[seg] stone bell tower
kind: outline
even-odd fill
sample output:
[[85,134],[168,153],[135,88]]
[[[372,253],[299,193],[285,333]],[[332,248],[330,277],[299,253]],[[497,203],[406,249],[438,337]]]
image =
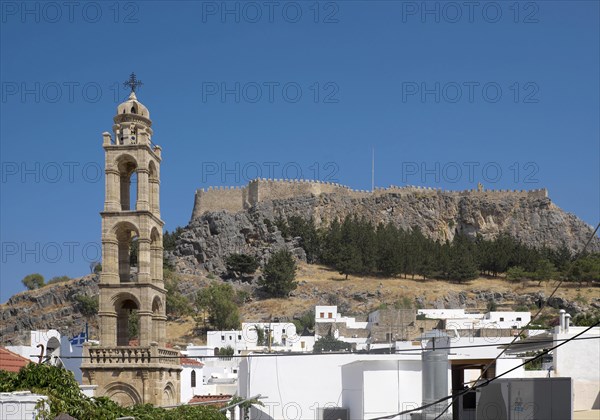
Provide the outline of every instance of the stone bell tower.
[[106,396],[124,405],[148,403],[158,406],[175,404],[179,402],[181,369],[178,352],[165,348],[166,300],[162,269],[163,261],[162,229],[164,222],[160,219],[159,191],[161,147],[152,143],[152,132],[149,110],[136,98],[135,89],[142,84],[132,75],[126,85],[132,89],[129,98],[118,106],[113,127],[114,139],[109,132],[103,132],[103,147],[105,151],[105,198],[102,219],[102,270],[100,278],[99,314],[100,346],[86,345],[82,367],[84,383],[98,385],[96,395]]

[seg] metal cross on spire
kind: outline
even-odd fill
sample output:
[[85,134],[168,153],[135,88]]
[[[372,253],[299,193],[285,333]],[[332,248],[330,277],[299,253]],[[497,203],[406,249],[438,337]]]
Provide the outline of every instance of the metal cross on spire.
[[123,83],[124,87],[130,87],[131,91],[131,92],[135,93],[136,89],[144,84],[139,80],[136,77],[135,73],[132,72],[129,78],[130,79]]

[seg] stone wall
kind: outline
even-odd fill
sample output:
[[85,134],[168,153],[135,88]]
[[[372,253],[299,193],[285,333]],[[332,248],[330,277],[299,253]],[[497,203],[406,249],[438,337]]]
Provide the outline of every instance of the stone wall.
[[437,189],[429,187],[409,186],[392,186],[385,188],[377,188],[373,191],[363,190],[355,190],[337,183],[307,180],[263,179],[251,180],[246,186],[224,187],[210,187],[206,189],[200,189],[196,191],[191,221],[208,212],[222,211],[224,210],[233,213],[247,209],[260,202],[311,196],[318,196],[322,194],[332,194],[352,198],[378,197],[390,194],[403,196],[410,195],[424,195],[472,196],[490,199],[502,199],[508,197],[546,198],[548,194],[546,189],[522,190],[467,190],[457,191]]
[[225,210],[232,213],[238,212],[246,208],[245,204],[248,200],[247,196],[249,188],[247,186],[241,187],[237,186],[235,187],[210,187],[206,189],[200,189],[196,191],[192,219],[194,219],[207,212],[211,212]]

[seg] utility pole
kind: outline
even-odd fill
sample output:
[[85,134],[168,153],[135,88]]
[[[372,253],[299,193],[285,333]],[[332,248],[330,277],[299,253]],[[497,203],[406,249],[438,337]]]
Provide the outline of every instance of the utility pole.
[[374,192],[374,188],[375,182],[374,178],[375,174],[375,168],[374,151],[374,147],[372,147],[372,164],[371,183],[371,192]]

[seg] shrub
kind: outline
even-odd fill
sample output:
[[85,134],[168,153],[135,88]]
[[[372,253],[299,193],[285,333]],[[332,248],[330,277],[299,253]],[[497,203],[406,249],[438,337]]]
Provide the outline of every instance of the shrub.
[[29,290],[34,290],[40,288],[44,286],[44,278],[41,274],[37,273],[33,273],[35,274],[30,274],[24,277],[22,280],[23,285]]

